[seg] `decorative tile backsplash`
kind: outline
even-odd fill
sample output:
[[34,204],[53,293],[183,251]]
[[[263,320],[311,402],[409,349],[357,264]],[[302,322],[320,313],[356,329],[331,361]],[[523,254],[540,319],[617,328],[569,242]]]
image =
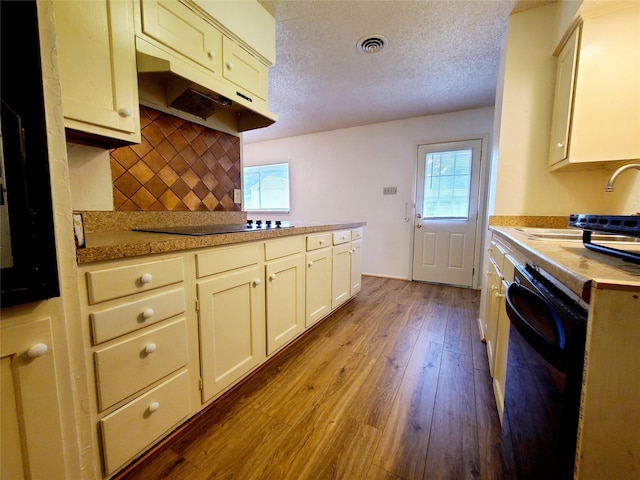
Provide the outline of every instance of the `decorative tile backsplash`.
[[234,189],[241,189],[240,141],[238,137],[207,128],[144,106],[140,106],[141,144],[113,149],[110,153],[115,211],[241,211],[241,205],[233,203]]

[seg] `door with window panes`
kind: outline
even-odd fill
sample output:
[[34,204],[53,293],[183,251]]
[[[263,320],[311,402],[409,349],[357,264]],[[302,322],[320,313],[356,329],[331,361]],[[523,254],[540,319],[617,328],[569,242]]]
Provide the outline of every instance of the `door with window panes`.
[[482,147],[482,139],[464,141],[424,145],[418,147],[418,168],[416,196],[416,215],[414,227],[413,271],[413,280],[470,287],[473,285],[477,229],[480,162]]

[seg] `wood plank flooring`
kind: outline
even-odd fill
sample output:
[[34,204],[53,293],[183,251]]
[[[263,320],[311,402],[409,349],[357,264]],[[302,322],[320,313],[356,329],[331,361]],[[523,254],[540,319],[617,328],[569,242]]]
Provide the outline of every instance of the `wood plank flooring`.
[[480,341],[477,326],[479,292],[467,289],[364,276],[361,293],[220,400],[185,431],[180,432],[120,476],[120,480],[175,479],[229,479],[252,480],[278,479],[411,480],[454,479],[512,479],[513,474],[507,446],[502,440],[484,346]]

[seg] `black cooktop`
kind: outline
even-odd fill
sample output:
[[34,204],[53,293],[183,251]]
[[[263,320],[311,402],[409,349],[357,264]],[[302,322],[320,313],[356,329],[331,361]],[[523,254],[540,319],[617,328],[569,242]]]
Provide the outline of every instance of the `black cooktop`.
[[569,226],[580,228],[584,230],[597,231],[606,233],[626,235],[640,237],[640,215],[600,215],[578,214],[571,214],[569,218]]
[[583,245],[588,249],[619,258],[636,264],[640,264],[640,254],[635,251],[629,251],[618,248],[592,243],[592,232],[596,231],[611,234],[623,235],[633,237],[640,237],[640,215],[631,215],[627,216],[615,215],[600,215],[578,214],[571,214],[569,218],[569,226],[583,229]]
[[198,236],[233,233],[256,232],[284,229],[294,227],[287,222],[277,221],[255,221],[251,220],[246,223],[238,224],[219,224],[191,226],[182,226],[138,228],[134,229],[134,231],[157,233],[164,233],[181,235]]

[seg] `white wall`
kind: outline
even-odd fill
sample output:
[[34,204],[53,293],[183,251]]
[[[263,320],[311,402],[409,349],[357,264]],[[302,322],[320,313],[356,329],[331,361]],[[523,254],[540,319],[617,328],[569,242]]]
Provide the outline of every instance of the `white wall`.
[[[417,161],[417,148],[419,144],[484,137],[491,139],[493,120],[493,107],[403,120],[243,145],[243,166],[290,161],[292,213],[288,215],[262,217],[289,220],[293,223],[328,223],[346,221],[366,221],[363,255],[363,273],[408,279],[411,275],[411,251],[413,227],[413,203],[415,199],[415,180]],[[382,193],[385,186],[397,187],[397,195],[384,197]],[[405,204],[408,204],[409,222],[405,223]],[[249,218],[261,218],[250,214]]]

